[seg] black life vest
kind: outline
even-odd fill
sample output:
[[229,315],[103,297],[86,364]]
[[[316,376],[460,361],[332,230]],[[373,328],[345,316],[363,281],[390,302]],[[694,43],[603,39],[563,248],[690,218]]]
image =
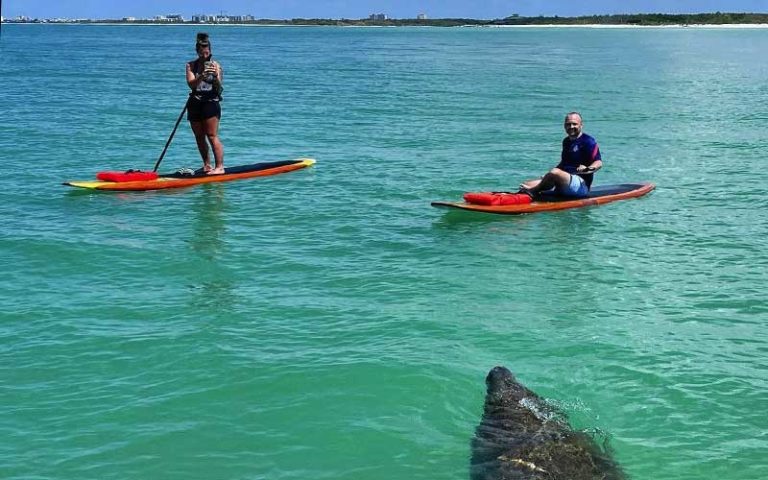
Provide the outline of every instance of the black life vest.
[[[220,82],[216,81],[210,83],[203,80],[193,89],[192,96],[195,100],[206,102],[213,101],[217,102],[222,100],[221,95],[223,91],[223,87]],[[193,73],[198,74],[202,74],[204,69],[204,63],[199,58],[191,63],[190,67]]]

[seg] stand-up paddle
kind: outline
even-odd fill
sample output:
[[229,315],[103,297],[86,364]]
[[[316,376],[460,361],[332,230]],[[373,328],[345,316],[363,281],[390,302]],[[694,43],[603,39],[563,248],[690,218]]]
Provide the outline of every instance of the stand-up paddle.
[[170,145],[180,123],[184,115],[188,108],[189,98],[188,98],[163,149],[163,150],[151,172],[131,169],[122,172],[118,171],[104,171],[98,172],[96,176],[98,180],[102,181],[113,182],[142,181],[156,180],[159,176],[157,172],[161,162]]
[[169,146],[186,111],[188,107],[189,102],[189,98],[188,98],[180,114],[170,135],[161,154],[158,159],[154,167],[153,172],[157,172],[160,164]]

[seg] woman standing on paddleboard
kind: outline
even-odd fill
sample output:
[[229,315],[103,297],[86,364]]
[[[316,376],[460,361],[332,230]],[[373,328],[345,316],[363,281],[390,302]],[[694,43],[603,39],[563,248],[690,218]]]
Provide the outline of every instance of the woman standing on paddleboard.
[[[218,135],[218,128],[221,115],[220,103],[222,89],[223,71],[220,65],[211,58],[211,44],[207,33],[198,33],[196,40],[196,50],[198,58],[186,64],[186,76],[187,84],[192,90],[188,105],[188,117],[203,163],[203,170],[209,174],[220,174],[225,172],[223,164],[224,156],[223,146]],[[211,167],[208,142],[213,152],[216,167]]]

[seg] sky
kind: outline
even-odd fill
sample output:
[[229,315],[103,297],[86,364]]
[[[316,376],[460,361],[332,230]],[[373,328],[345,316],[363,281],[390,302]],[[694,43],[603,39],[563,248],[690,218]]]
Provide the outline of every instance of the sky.
[[624,13],[671,13],[736,12],[768,13],[768,0],[590,0],[586,1],[562,0],[134,0],[130,1],[94,0],[0,0],[3,18],[14,18],[21,15],[33,18],[79,18],[102,19],[130,17],[149,18],[159,15],[180,14],[187,18],[197,14],[251,15],[257,18],[288,19],[293,18],[366,18],[372,13],[383,13],[392,18],[412,18],[423,12],[430,18],[471,18],[486,19],[501,18],[516,14],[523,16],[570,16]]

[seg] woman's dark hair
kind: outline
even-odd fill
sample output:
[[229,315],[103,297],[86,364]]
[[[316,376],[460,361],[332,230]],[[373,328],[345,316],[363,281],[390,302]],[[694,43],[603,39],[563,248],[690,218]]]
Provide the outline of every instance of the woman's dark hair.
[[210,47],[210,43],[209,36],[208,34],[203,32],[198,32],[196,38],[196,50],[198,50],[202,47]]

